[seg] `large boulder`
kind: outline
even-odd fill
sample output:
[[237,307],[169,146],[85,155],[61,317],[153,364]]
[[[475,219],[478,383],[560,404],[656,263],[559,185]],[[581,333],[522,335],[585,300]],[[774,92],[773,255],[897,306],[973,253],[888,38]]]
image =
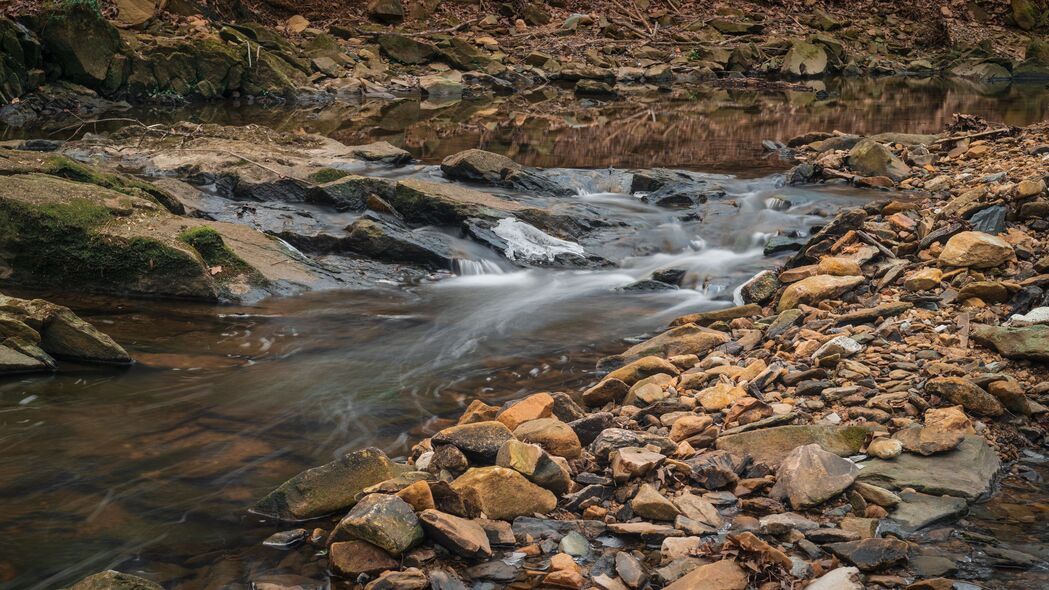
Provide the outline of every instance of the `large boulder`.
[[816,443],[824,450],[840,456],[849,456],[859,454],[870,431],[869,427],[852,425],[788,425],[760,429],[719,437],[716,443],[718,449],[725,450],[741,456],[748,455],[756,462],[774,466],[778,466],[786,456],[798,447]]
[[777,472],[777,481],[771,492],[772,497],[788,499],[794,509],[804,509],[819,505],[844,491],[856,480],[859,470],[854,463],[835,454],[825,451],[817,444],[809,444],[797,448],[784,459]]
[[900,181],[910,173],[910,168],[881,143],[865,138],[852,147],[847,157],[847,163],[850,169],[860,175],[869,177],[880,176],[888,177],[896,181]]
[[451,179],[485,184],[527,191],[543,192],[555,194],[569,194],[573,191],[564,188],[548,178],[539,170],[521,165],[506,156],[478,149],[469,149],[446,157],[441,163],[441,169],[445,176]]
[[6,338],[16,338],[21,345],[29,344],[54,357],[85,362],[113,364],[128,364],[132,359],[119,344],[65,307],[53,304],[40,299],[26,300],[0,295],[0,343]]
[[536,513],[545,514],[556,508],[557,500],[553,493],[530,482],[521,474],[511,469],[494,466],[492,467],[472,468],[452,482],[452,488],[463,496],[464,500],[479,508],[488,518],[500,520],[511,520],[519,516],[531,516]]
[[801,40],[797,40],[792,42],[788,51],[784,57],[780,72],[786,75],[801,77],[810,77],[819,76],[827,73],[828,65],[828,57],[824,48],[820,45]]
[[994,268],[1006,263],[1014,257],[1014,252],[1012,246],[1002,238],[977,231],[965,231],[954,235],[948,240],[939,256],[939,261],[946,266],[980,268]]
[[1005,411],[1000,401],[994,396],[965,378],[947,376],[949,377],[938,377],[928,380],[925,385],[926,392],[937,395],[972,412],[989,416],[1001,416]]
[[407,467],[394,464],[380,449],[367,448],[346,454],[336,461],[307,470],[293,477],[256,503],[250,510],[255,513],[283,520],[305,520],[333,513],[353,505],[355,497],[366,488],[390,479],[407,470]]
[[102,17],[100,13],[88,3],[72,3],[71,7],[47,16],[39,33],[45,54],[49,55],[51,62],[60,68],[63,79],[95,88],[101,86],[106,80],[112,66],[120,67],[114,58],[122,46],[118,30]]
[[856,276],[814,275],[791,284],[785,288],[781,295],[777,308],[780,312],[794,308],[801,304],[814,305],[824,300],[838,297],[863,283],[864,277]]
[[995,349],[1001,355],[1009,358],[1028,359],[1049,362],[1049,325],[1040,324],[1020,327],[1015,327],[980,325],[973,327],[972,334],[974,340]]
[[398,496],[374,493],[363,497],[338,524],[332,533],[332,538],[340,538],[345,535],[375,545],[395,556],[399,556],[423,540],[424,532],[414,511],[409,504]]
[[991,489],[994,478],[1001,466],[997,453],[982,437],[973,435],[966,437],[956,449],[932,457],[904,454],[892,460],[875,459],[865,462],[858,478],[862,481],[894,489],[912,488],[920,492],[935,495],[947,495],[972,499],[986,493]]

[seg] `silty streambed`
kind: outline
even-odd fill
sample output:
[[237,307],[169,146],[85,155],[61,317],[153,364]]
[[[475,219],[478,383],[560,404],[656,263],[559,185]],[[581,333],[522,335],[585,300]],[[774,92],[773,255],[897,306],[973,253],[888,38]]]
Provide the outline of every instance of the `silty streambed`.
[[[520,270],[488,251],[465,242],[457,273],[368,275],[361,288],[264,301],[245,307],[88,297],[75,293],[34,293],[73,307],[126,345],[140,363],[125,372],[87,370],[50,377],[29,377],[0,383],[0,581],[3,588],[52,588],[112,566],[181,588],[244,587],[276,575],[326,579],[303,551],[283,553],[259,544],[275,527],[246,514],[245,507],[287,477],[350,449],[374,444],[395,455],[443,424],[475,396],[493,403],[536,390],[563,390],[591,383],[596,359],[624,348],[623,338],[655,330],[677,315],[725,304],[738,284],[778,260],[761,255],[763,241],[777,232],[803,234],[841,207],[860,204],[885,195],[842,188],[783,188],[779,176],[756,174],[752,155],[737,162],[728,154],[716,167],[746,177],[707,175],[725,191],[697,218],[649,205],[615,190],[615,170],[558,171],[574,182],[579,194],[555,202],[525,193],[512,196],[541,205],[594,212],[612,222],[580,245],[616,264],[605,270]],[[686,269],[685,289],[674,291],[623,290],[661,267]],[[902,130],[895,119],[875,116],[863,131]],[[433,166],[416,166],[387,173],[438,178]],[[1026,539],[1046,540],[1046,530],[1036,522],[1023,529]],[[642,126],[645,146],[660,146],[659,135]],[[753,114],[736,110],[719,114],[743,123]],[[665,164],[654,150],[643,154],[652,167]],[[776,111],[784,122],[806,109]],[[549,248],[523,236],[519,247]],[[601,150],[592,161],[575,165],[602,166]],[[786,167],[776,160],[763,160],[760,167]],[[229,204],[215,200],[217,218]],[[874,110],[870,100],[853,106]]]

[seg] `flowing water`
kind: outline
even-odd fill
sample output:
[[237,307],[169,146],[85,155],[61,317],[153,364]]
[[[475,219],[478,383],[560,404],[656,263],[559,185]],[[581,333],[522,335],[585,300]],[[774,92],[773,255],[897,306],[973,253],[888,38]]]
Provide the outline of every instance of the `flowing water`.
[[[495,404],[529,391],[574,389],[593,381],[596,359],[624,348],[624,339],[656,330],[678,315],[728,304],[737,285],[778,260],[761,255],[763,241],[778,233],[802,236],[836,210],[885,195],[844,188],[785,188],[778,175],[788,164],[760,152],[759,142],[813,130],[837,129],[849,132],[936,131],[956,112],[972,112],[1018,125],[1041,119],[1049,106],[1049,93],[1038,87],[979,88],[926,81],[832,82],[827,100],[782,93],[713,91],[583,107],[550,97],[546,106],[533,96],[448,105],[379,102],[315,111],[266,110],[230,105],[177,112],[137,111],[136,118],[155,122],[169,117],[238,124],[255,123],[327,133],[348,143],[385,139],[411,150],[424,162],[396,174],[437,177],[434,161],[470,146],[500,151],[532,165],[553,166],[577,187],[578,195],[554,201],[525,194],[512,197],[569,212],[582,210],[611,222],[579,245],[549,240],[513,223],[499,229],[520,255],[541,256],[581,247],[616,263],[604,270],[522,270],[468,245],[452,272],[372,279],[367,288],[324,292],[237,307],[93,297],[71,292],[27,293],[70,305],[126,346],[139,363],[123,372],[82,368],[56,376],[33,376],[0,381],[0,588],[55,588],[102,568],[117,567],[180,588],[249,587],[249,581],[325,579],[307,555],[261,547],[260,541],[279,528],[246,514],[245,508],[287,477],[351,449],[372,445],[403,456],[414,441],[440,427],[475,397]],[[652,207],[624,193],[612,167],[676,166],[700,171],[726,193],[698,216]],[[686,269],[685,288],[671,292],[624,289],[663,268]],[[1049,541],[1044,525],[1021,529],[1035,544]],[[47,136],[48,130],[8,130],[9,135]]]

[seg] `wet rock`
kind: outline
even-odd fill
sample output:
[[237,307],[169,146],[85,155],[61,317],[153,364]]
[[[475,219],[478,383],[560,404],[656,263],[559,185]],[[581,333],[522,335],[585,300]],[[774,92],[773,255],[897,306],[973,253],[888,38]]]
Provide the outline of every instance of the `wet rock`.
[[795,449],[785,458],[777,471],[777,482],[770,493],[773,498],[787,498],[795,509],[801,509],[819,505],[847,489],[855,480],[860,471],[854,463],[822,449],[819,444],[809,444]]
[[113,570],[108,570],[99,573],[93,574],[82,579],[71,586],[66,590],[161,590],[163,586],[135,575],[118,572]]
[[745,571],[734,561],[726,559],[721,561],[700,566],[665,587],[665,590],[745,590],[748,586],[748,577]]
[[800,304],[813,305],[823,300],[837,297],[865,282],[864,278],[859,276],[845,277],[826,275],[816,275],[794,283],[785,288],[780,298],[777,308],[780,312],[796,307]]
[[542,171],[521,165],[505,156],[477,149],[470,149],[446,157],[441,163],[442,173],[450,179],[482,183],[490,185],[527,191],[543,192],[552,194],[565,195],[572,192],[545,176]]
[[352,505],[356,496],[365,488],[395,477],[407,468],[393,463],[380,449],[368,448],[349,453],[334,462],[307,470],[293,477],[255,504],[250,511],[258,514],[284,520],[303,520],[331,514]]
[[1001,238],[976,231],[965,231],[952,236],[947,242],[939,256],[939,261],[944,265],[957,267],[990,268],[999,266],[1009,261],[1014,255],[1012,246]]
[[301,528],[285,531],[281,531],[273,534],[266,538],[262,544],[266,546],[281,548],[289,548],[297,545],[305,541],[309,533],[306,529]]
[[886,176],[898,182],[910,173],[910,168],[901,160],[892,154],[884,145],[865,138],[855,145],[849,152],[847,160],[848,165],[851,170],[862,176],[871,177]]
[[851,488],[860,495],[865,501],[882,507],[891,508],[899,504],[901,500],[900,497],[886,489],[860,481],[856,481]]
[[831,552],[866,572],[880,570],[907,560],[909,545],[903,541],[891,538],[873,538],[848,542],[831,544],[826,546]]
[[384,573],[374,580],[370,582],[365,586],[365,590],[423,590],[429,587],[429,580],[424,572],[417,568],[408,567],[402,571],[389,571]]
[[681,512],[678,508],[650,484],[642,484],[630,504],[635,514],[644,518],[655,520],[672,521]]
[[929,495],[911,491],[902,491],[899,496],[900,501],[888,515],[892,520],[900,524],[904,532],[911,533],[937,523],[948,521],[965,514],[968,510],[968,504],[965,499],[954,497]]
[[667,360],[659,356],[644,356],[619,368],[605,376],[605,379],[617,379],[630,386],[643,379],[659,373],[671,375],[676,375],[681,372],[677,367]]
[[1029,359],[1043,361],[1049,361],[1049,326],[1041,324],[1022,327],[1013,327],[982,325],[974,326],[972,333],[973,339],[987,346],[991,347],[1007,358]]
[[411,229],[393,220],[376,217],[361,217],[346,228],[347,235],[339,241],[339,248],[377,260],[416,265],[437,270],[450,269],[455,256],[449,240],[444,234],[433,232],[427,233]]
[[622,580],[629,588],[636,589],[642,588],[649,578],[641,561],[628,552],[624,551],[618,551],[615,556],[615,566],[616,572]]
[[557,503],[556,497],[549,491],[530,482],[521,474],[513,470],[497,466],[495,467],[473,468],[452,482],[453,489],[460,493],[467,501],[475,505],[489,518],[500,520],[510,520],[516,517],[531,515],[537,513],[544,514],[553,510]]
[[941,397],[955,404],[961,405],[967,410],[989,416],[1000,416],[1005,412],[1001,403],[992,395],[973,383],[961,377],[937,377],[926,381],[925,390],[930,393]]
[[513,439],[514,435],[503,423],[496,421],[487,421],[453,426],[436,433],[432,438],[433,444],[449,444],[458,448],[472,461],[476,461],[483,464],[493,464],[496,460],[499,450],[507,440]]
[[582,451],[582,446],[577,435],[571,427],[555,418],[543,418],[523,423],[513,431],[513,436],[522,441],[538,444],[550,454],[568,459],[574,459],[579,457]]
[[522,474],[530,481],[559,495],[566,493],[570,486],[570,475],[560,464],[551,458],[549,454],[537,445],[515,440],[508,440],[499,451],[496,462],[498,466],[510,468]]
[[339,523],[332,534],[333,538],[342,534],[377,546],[395,556],[399,556],[423,540],[423,530],[411,506],[399,497],[385,494],[370,494],[361,499]]
[[920,492],[935,495],[947,495],[965,498],[974,498],[988,491],[1001,464],[996,453],[981,436],[967,436],[955,450],[932,457],[905,454],[891,461],[876,459],[864,462],[859,480],[892,489],[912,488]]
[[[614,359],[619,363],[633,363],[641,360],[690,354],[703,355],[728,340],[728,336],[721,332],[700,327],[691,323],[678,324],[685,318],[680,318],[674,322],[679,325],[657,336],[631,347]],[[646,361],[648,366],[655,368],[659,365],[666,366],[669,362],[661,359],[662,362],[652,360]],[[676,368],[655,371],[675,375],[679,372]],[[614,371],[608,378],[616,378]],[[628,379],[622,379],[631,384]]]
[[741,288],[740,292],[742,300],[746,303],[751,303],[763,305],[771,301],[780,285],[778,278],[774,272],[766,270],[759,273],[744,284]]
[[378,547],[362,541],[334,542],[329,547],[329,562],[332,572],[340,576],[353,579],[362,574],[372,575],[399,567],[399,562]]
[[449,550],[458,555],[471,559],[477,559],[492,556],[492,552],[486,532],[480,525],[473,521],[461,518],[435,510],[425,510],[419,514],[419,520],[427,535]]
[[496,419],[506,425],[508,429],[512,430],[524,423],[533,420],[550,417],[553,413],[554,399],[549,393],[542,392],[521,399],[499,414]]
[[742,433],[719,437],[715,447],[740,455],[748,455],[756,462],[776,466],[797,447],[816,443],[823,449],[841,456],[851,456],[860,452],[870,431],[867,427],[850,425],[846,426],[814,425],[792,425],[767,428]]

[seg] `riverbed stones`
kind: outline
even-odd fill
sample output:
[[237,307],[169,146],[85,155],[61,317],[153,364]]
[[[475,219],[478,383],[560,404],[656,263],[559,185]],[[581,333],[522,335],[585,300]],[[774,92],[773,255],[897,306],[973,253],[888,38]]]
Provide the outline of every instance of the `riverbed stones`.
[[630,386],[644,378],[660,373],[675,375],[680,374],[680,369],[662,357],[656,356],[644,356],[625,365],[608,374],[604,379],[616,379]]
[[635,514],[647,519],[665,521],[672,521],[681,512],[678,508],[650,484],[645,483],[641,485],[637,493],[630,503],[631,507]]
[[899,495],[899,501],[893,508],[889,514],[889,518],[900,524],[904,531],[908,533],[914,532],[936,523],[947,521],[965,514],[968,510],[968,503],[965,499],[946,495],[940,496],[911,491],[901,491]]
[[865,572],[877,571],[907,560],[909,546],[906,542],[892,538],[870,538],[855,541],[829,544],[825,548]]
[[453,426],[436,433],[432,438],[433,444],[448,444],[456,447],[463,452],[470,461],[475,461],[485,464],[493,464],[496,460],[499,450],[506,441],[515,438],[512,432],[504,423],[497,421],[487,421]]
[[858,580],[860,572],[858,568],[854,567],[839,567],[830,571],[816,579],[805,588],[808,590],[862,590],[865,588]]
[[551,417],[555,399],[548,393],[542,392],[527,397],[515,403],[503,411],[497,416],[497,420],[507,426],[511,431],[527,421]]
[[1049,362],[1049,325],[1040,324],[1022,327],[1015,327],[980,325],[973,327],[972,336],[974,340],[994,349],[1000,354],[1008,358],[1027,359]]
[[777,481],[771,492],[772,497],[788,499],[795,509],[803,509],[819,505],[847,489],[855,480],[860,471],[854,463],[822,449],[819,444],[809,444],[794,449],[781,463],[777,472]]
[[[728,341],[728,334],[704,328],[694,324],[684,324],[671,329],[646,341],[633,346],[617,357],[623,362],[630,362],[643,357],[650,358],[669,357],[689,354],[704,355],[715,347]],[[676,374],[675,371],[668,374]]]
[[700,566],[665,587],[665,590],[745,590],[748,586],[748,575],[734,560],[726,559]]
[[956,431],[946,431],[921,427],[916,425],[900,430],[892,436],[898,440],[907,451],[926,456],[948,451],[957,447],[964,438],[964,433]]
[[606,378],[583,392],[582,397],[584,404],[593,407],[599,407],[611,401],[621,402],[626,396],[630,388],[626,383],[618,379],[612,378]]
[[875,439],[868,445],[867,452],[872,456],[882,459],[892,459],[899,456],[902,453],[904,446],[902,442],[896,438],[891,438],[884,437]]
[[822,75],[827,71],[828,63],[828,56],[823,47],[803,40],[796,40],[791,43],[781,67],[781,73],[791,76],[804,77],[812,77]]
[[479,524],[472,520],[462,518],[435,510],[424,510],[418,517],[426,534],[453,553],[469,559],[478,559],[492,556],[492,552],[486,532]]
[[367,542],[355,541],[338,542],[332,543],[329,547],[329,562],[331,571],[339,576],[353,579],[360,575],[372,575],[398,567],[399,562],[383,550]]
[[850,149],[847,159],[848,167],[861,176],[870,177],[887,177],[897,182],[909,174],[910,168],[883,145],[870,139],[863,139]]
[[610,452],[613,481],[622,483],[634,478],[643,478],[663,463],[667,457],[663,454],[637,447],[623,447]]
[[716,443],[716,448],[742,455],[748,455],[756,462],[774,466],[779,465],[782,460],[797,447],[815,443],[825,450],[841,456],[847,456],[859,454],[870,431],[869,427],[854,425],[789,425],[761,429],[719,437]]
[[653,449],[665,455],[673,454],[679,446],[667,437],[647,432],[630,430],[622,428],[607,428],[590,445],[591,451],[599,461],[607,462],[613,450],[629,447],[645,447],[651,445]]
[[522,475],[516,471],[502,467],[494,467],[472,468],[452,482],[452,488],[463,496],[465,500],[478,507],[488,518],[500,520],[511,520],[519,516],[530,516],[537,513],[544,514],[551,511],[556,507],[557,499],[551,492],[530,482]]
[[926,391],[939,396],[955,404],[960,405],[969,411],[988,416],[999,416],[1004,413],[1004,409],[1000,401],[983,389],[966,379],[959,377],[937,377],[927,381],[925,385]]
[[389,571],[385,572],[369,583],[364,588],[364,590],[424,590],[430,586],[429,580],[425,572],[417,568],[410,567],[400,571]]
[[376,546],[395,556],[399,556],[423,540],[423,530],[413,509],[409,504],[397,496],[382,494],[369,494],[360,500],[339,523],[332,534],[335,538],[341,533]]
[[513,436],[522,441],[536,444],[552,455],[569,459],[574,459],[579,457],[582,451],[582,446],[574,430],[567,424],[555,418],[543,418],[523,423],[514,430]]
[[781,312],[794,308],[801,304],[813,305],[827,299],[835,298],[856,287],[864,282],[864,278],[860,276],[848,276],[842,277],[830,275],[815,275],[791,284],[782,292],[777,308]]
[[381,450],[374,448],[367,448],[349,453],[337,460],[322,466],[309,469],[293,477],[255,504],[251,510],[255,513],[284,520],[304,520],[326,515],[351,506],[356,496],[365,488],[393,478],[405,471],[406,467],[394,464]]
[[953,236],[948,240],[939,256],[940,263],[952,267],[991,268],[999,266],[1009,261],[1014,255],[1013,247],[1002,238],[984,233],[973,231],[963,231]]
[[930,495],[947,495],[972,499],[988,492],[1001,465],[999,458],[993,448],[980,436],[966,436],[955,450],[929,457],[911,454],[904,454],[891,461],[876,459],[865,461],[858,480],[895,490],[910,488]]

